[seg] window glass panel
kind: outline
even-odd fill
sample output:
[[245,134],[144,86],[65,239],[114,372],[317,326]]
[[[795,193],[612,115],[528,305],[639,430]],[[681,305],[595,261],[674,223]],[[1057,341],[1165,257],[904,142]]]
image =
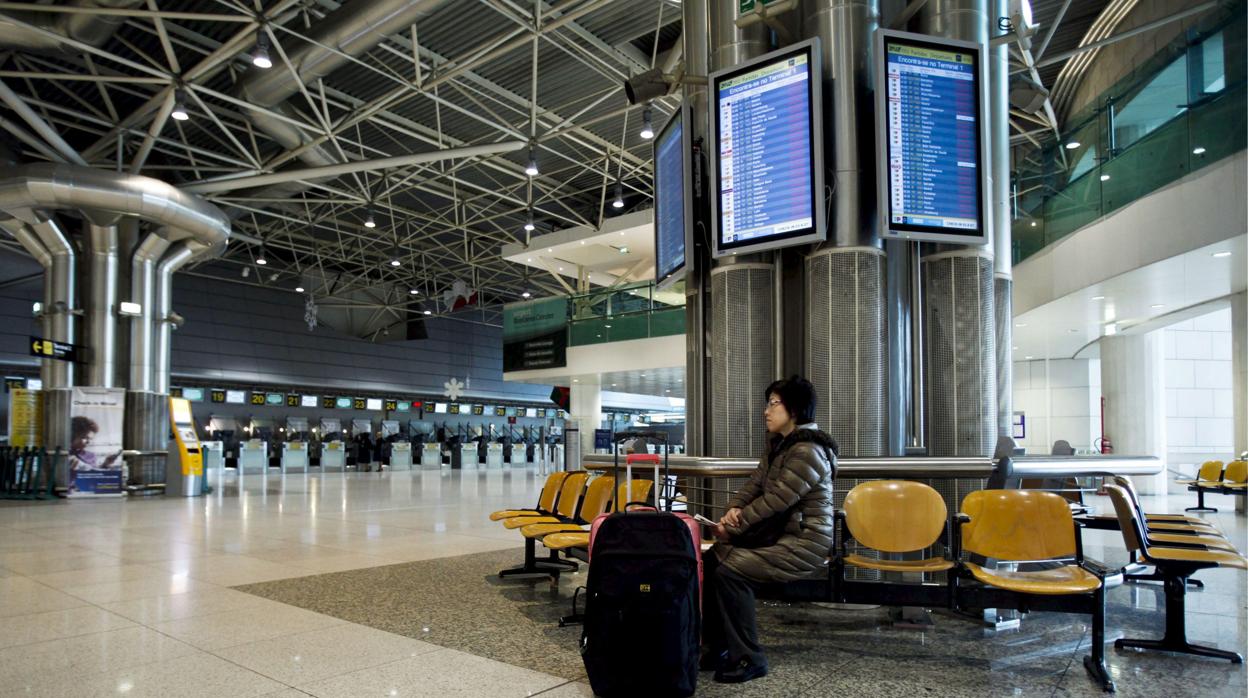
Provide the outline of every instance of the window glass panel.
[[1126,148],[1185,111],[1187,100],[1187,58],[1183,56],[1169,65],[1145,84],[1124,102],[1115,105],[1114,121],[1115,145],[1119,150]]
[[1198,48],[1202,55],[1202,76],[1201,83],[1202,91],[1207,94],[1221,92],[1226,87],[1223,32],[1219,32],[1205,40]]

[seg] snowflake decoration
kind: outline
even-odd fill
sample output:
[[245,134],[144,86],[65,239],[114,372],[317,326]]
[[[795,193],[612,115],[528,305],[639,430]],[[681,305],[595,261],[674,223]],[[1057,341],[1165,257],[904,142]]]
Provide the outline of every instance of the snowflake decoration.
[[304,320],[307,326],[309,332],[314,331],[318,324],[317,307],[311,294],[305,296],[305,309]]
[[455,378],[451,378],[450,380],[444,383],[444,395],[448,397],[452,402],[458,401],[462,395],[465,385]]

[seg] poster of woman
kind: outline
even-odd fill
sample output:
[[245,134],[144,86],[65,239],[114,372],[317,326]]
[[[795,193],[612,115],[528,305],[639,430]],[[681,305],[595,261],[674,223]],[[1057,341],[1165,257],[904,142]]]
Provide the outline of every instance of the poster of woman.
[[72,398],[68,480],[69,496],[121,496],[123,481],[122,439],[124,416],[124,390],[108,388],[80,387],[74,389]]

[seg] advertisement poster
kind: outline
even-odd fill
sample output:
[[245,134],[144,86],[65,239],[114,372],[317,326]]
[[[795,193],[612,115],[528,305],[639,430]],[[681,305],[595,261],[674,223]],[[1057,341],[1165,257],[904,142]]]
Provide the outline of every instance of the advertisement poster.
[[9,445],[17,447],[42,447],[43,402],[39,391],[23,388],[10,388],[9,421]]
[[78,387],[73,389],[71,408],[71,439],[69,459],[69,497],[101,496],[118,496],[122,495],[123,465],[122,453],[123,445],[124,402],[125,393],[124,389],[91,387]]
[[554,297],[525,302],[507,304],[504,308],[504,372],[566,366],[567,330],[567,299],[563,297]]

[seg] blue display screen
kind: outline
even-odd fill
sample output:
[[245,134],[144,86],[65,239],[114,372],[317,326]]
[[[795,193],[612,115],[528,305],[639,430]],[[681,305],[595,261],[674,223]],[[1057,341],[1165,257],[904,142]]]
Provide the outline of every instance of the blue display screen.
[[747,72],[715,80],[716,107],[714,117],[717,140],[718,245],[721,250],[801,236],[815,228],[814,170],[811,54],[804,52],[755,67]]
[[976,236],[983,235],[980,90],[978,84],[977,53],[967,49],[889,41],[885,44],[887,99],[888,218],[890,230]]
[[656,280],[660,282],[684,266],[686,253],[685,220],[685,198],[683,128],[681,113],[677,113],[656,140],[654,149],[655,195]]

